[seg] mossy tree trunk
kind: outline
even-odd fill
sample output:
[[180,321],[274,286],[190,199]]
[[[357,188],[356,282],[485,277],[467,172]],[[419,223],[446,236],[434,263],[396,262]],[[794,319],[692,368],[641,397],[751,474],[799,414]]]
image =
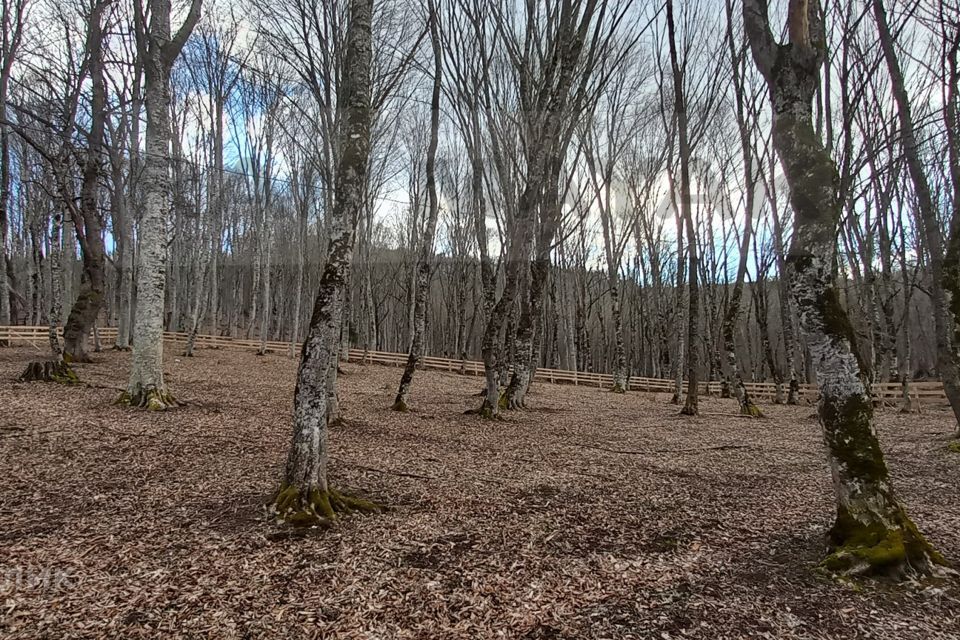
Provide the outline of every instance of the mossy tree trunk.
[[519,409],[525,406],[526,396],[533,377],[533,370],[536,365],[534,344],[539,330],[547,281],[549,274],[549,247],[545,254],[538,246],[537,253],[530,265],[529,284],[526,298],[522,303],[515,341],[514,368],[513,375],[505,393],[505,403],[508,409]]
[[293,431],[282,483],[275,500],[274,509],[279,519],[294,524],[304,525],[317,524],[331,519],[337,510],[349,510],[349,505],[328,485],[327,470],[328,460],[329,374],[336,370],[342,320],[342,305],[353,248],[356,225],[365,202],[372,119],[371,92],[372,41],[371,32],[373,0],[351,0],[344,66],[338,94],[338,108],[344,116],[338,145],[340,150],[335,182],[335,197],[327,255],[315,301],[307,336],[303,344],[294,397]]
[[854,331],[842,306],[832,276],[837,227],[842,213],[835,187],[838,177],[836,167],[814,129],[812,102],[819,83],[825,48],[825,37],[819,3],[815,0],[791,0],[787,21],[789,44],[781,46],[771,33],[766,1],[745,0],[743,10],[745,27],[756,64],[766,79],[773,105],[773,143],[783,167],[795,216],[794,233],[788,257],[792,292],[799,314],[801,328],[816,366],[820,392],[819,415],[829,455],[837,505],[837,519],[829,534],[832,552],[823,565],[827,570],[843,575],[872,574],[886,575],[929,574],[942,559],[925,541],[896,498],[872,422],[873,407],[863,382],[863,364],[857,361]]
[[103,14],[106,2],[95,2],[92,7],[87,26],[86,50],[87,60],[86,69],[91,88],[90,121],[82,173],[80,196],[80,206],[73,210],[73,223],[80,246],[83,266],[81,288],[64,327],[64,352],[67,359],[74,362],[90,362],[88,339],[104,301],[105,283],[105,251],[99,202],[100,184],[103,162],[106,109],[106,88],[103,64]]
[[[502,357],[500,335],[515,304],[520,284],[521,271],[528,261],[533,223],[535,191],[539,189],[539,177],[532,174],[527,178],[536,183],[536,188],[530,183],[521,195],[504,263],[504,287],[500,297],[489,314],[483,336],[481,349],[485,372],[485,392],[483,401],[478,411],[480,416],[490,418],[495,417],[500,411],[500,388]],[[536,174],[540,162],[532,165]]]
[[428,215],[420,245],[420,251],[415,278],[414,305],[410,347],[407,360],[392,410],[404,412],[409,410],[409,395],[415,373],[423,357],[428,298],[434,263],[434,246],[439,213],[439,198],[436,175],[437,153],[439,141],[441,85],[442,75],[442,52],[437,21],[436,0],[429,0],[429,26],[434,62],[430,118],[430,135],[425,168],[429,207]]

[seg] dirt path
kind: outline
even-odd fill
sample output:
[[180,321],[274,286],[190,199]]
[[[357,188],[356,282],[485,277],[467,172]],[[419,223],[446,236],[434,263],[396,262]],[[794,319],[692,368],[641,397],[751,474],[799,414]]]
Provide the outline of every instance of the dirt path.
[[[99,386],[75,388],[11,382],[35,352],[31,347],[0,349],[0,636],[21,638],[116,637],[571,638],[915,638],[960,637],[960,592],[954,584],[922,591],[843,587],[814,573],[831,510],[829,476],[812,407],[763,406],[770,419],[755,421],[732,416],[735,401],[703,400],[701,419],[681,419],[663,397],[536,384],[528,401],[532,408],[491,424],[461,413],[476,404],[480,380],[432,372],[418,373],[411,414],[388,412],[401,370],[345,364],[342,395],[349,424],[331,433],[334,483],[393,506],[387,515],[353,518],[315,537],[275,540],[263,507],[277,484],[288,440],[295,363],[282,355],[203,350],[194,359],[168,359],[172,391],[189,406],[161,415],[112,406],[127,371],[126,354],[99,354],[99,363],[77,367],[82,379]],[[923,531],[949,559],[960,562],[960,455],[945,452],[950,415],[929,409],[920,417],[883,412],[877,420],[897,488]]]

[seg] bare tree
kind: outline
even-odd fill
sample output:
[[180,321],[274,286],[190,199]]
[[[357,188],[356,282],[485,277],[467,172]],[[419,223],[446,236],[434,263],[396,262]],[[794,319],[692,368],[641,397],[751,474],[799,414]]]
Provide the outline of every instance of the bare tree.
[[371,97],[372,35],[373,0],[351,0],[343,67],[338,92],[338,110],[343,116],[338,142],[340,152],[336,176],[336,197],[331,221],[332,233],[307,337],[303,346],[295,391],[293,432],[283,482],[274,502],[274,508],[279,520],[298,525],[310,525],[334,519],[337,512],[372,508],[371,504],[344,495],[330,488],[327,476],[328,377],[330,368],[336,368],[346,278],[353,249],[356,222],[362,211],[366,195],[371,127],[373,120]]
[[85,48],[85,75],[89,80],[91,88],[89,127],[86,132],[87,142],[83,160],[79,206],[71,208],[72,218],[83,261],[81,288],[73,305],[64,328],[64,356],[68,361],[89,362],[87,340],[104,302],[105,288],[105,253],[102,215],[100,209],[100,184],[103,165],[106,106],[106,86],[104,74],[104,16],[110,0],[94,0],[87,18],[87,30]]
[[162,410],[176,406],[176,401],[166,388],[163,372],[163,325],[166,276],[168,221],[170,206],[170,74],[175,61],[200,16],[201,0],[192,0],[187,18],[175,35],[171,35],[171,0],[147,0],[146,12],[139,0],[135,0],[135,29],[140,59],[144,60],[146,122],[146,154],[143,179],[145,204],[140,223],[140,246],[137,270],[137,302],[134,326],[133,358],[128,386],[121,398],[123,403],[152,410]]
[[420,253],[417,263],[414,292],[413,318],[408,359],[401,378],[397,395],[392,409],[403,412],[409,410],[409,395],[415,372],[423,356],[427,301],[434,264],[435,239],[440,207],[436,171],[439,138],[441,85],[443,65],[436,0],[427,0],[429,29],[434,61],[430,113],[430,134],[425,171],[428,206],[427,218],[420,243]]
[[10,140],[10,132],[6,116],[10,81],[14,63],[18,56],[23,38],[24,27],[29,9],[29,0],[3,0],[0,6],[0,24],[3,30],[0,39],[0,326],[11,324],[11,297],[13,292],[9,274],[11,268],[8,247],[9,219],[8,210],[11,195]]
[[943,560],[923,538],[896,498],[872,422],[873,405],[866,392],[854,346],[856,339],[832,277],[832,265],[841,207],[836,191],[837,169],[813,127],[813,99],[818,86],[825,50],[825,36],[820,2],[813,0],[791,0],[787,17],[788,44],[779,44],[772,34],[765,0],[745,0],[743,7],[745,29],[757,66],[768,83],[773,109],[773,141],[786,176],[795,217],[793,238],[788,256],[792,294],[799,311],[801,327],[816,364],[820,394],[819,415],[827,444],[837,503],[837,518],[830,532],[833,553],[823,562],[826,569],[841,574],[930,574]]

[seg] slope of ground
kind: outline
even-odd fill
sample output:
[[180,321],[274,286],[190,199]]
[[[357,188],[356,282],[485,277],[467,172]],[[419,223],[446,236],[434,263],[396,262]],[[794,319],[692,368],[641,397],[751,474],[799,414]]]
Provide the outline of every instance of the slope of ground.
[[[389,412],[400,370],[346,363],[341,396],[349,424],[331,432],[333,483],[392,506],[385,515],[349,518],[333,529],[303,538],[279,538],[263,507],[278,484],[289,435],[295,363],[282,355],[203,350],[193,359],[168,357],[168,381],[185,408],[156,415],[112,405],[126,377],[128,354],[98,353],[98,363],[77,367],[86,387],[12,382],[35,350],[21,347],[0,350],[0,636],[16,638],[137,637],[548,638],[947,638],[960,634],[960,596],[954,583],[920,589],[843,586],[816,575],[832,504],[828,472],[812,407],[764,406],[768,420],[739,419],[733,401],[704,399],[700,419],[680,418],[664,396],[606,393],[598,389],[535,384],[527,409],[494,423],[461,414],[478,403],[479,380],[432,372],[418,373],[409,415]],[[923,531],[948,558],[960,561],[960,455],[946,452],[950,415],[929,409],[921,417],[879,413],[878,426],[898,490]]]

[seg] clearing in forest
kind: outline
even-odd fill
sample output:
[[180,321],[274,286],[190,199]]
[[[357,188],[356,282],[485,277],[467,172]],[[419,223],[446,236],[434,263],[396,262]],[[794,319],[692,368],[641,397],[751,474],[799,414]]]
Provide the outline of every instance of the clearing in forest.
[[[340,392],[348,424],[331,430],[333,483],[390,505],[388,514],[348,517],[332,529],[289,538],[267,518],[265,507],[277,486],[288,443],[296,362],[276,353],[261,357],[234,351],[201,350],[195,359],[169,357],[165,363],[171,388],[188,406],[159,414],[112,405],[127,378],[128,354],[104,353],[77,369],[86,386],[15,383],[33,349],[0,348],[0,579],[0,635],[13,638],[188,636],[217,637],[468,638],[617,638],[826,637],[947,638],[960,633],[960,603],[955,585],[892,591],[869,583],[856,589],[825,579],[815,571],[835,503],[814,408],[764,405],[767,420],[736,418],[736,400],[703,399],[700,418],[680,417],[664,396],[535,383],[524,411],[505,412],[502,422],[462,415],[477,405],[481,379],[424,371],[411,397],[413,413],[390,412],[400,369],[345,363]],[[960,560],[960,456],[945,449],[953,418],[945,411],[927,408],[921,417],[881,411],[876,421],[896,487],[918,525],[947,559]]]

